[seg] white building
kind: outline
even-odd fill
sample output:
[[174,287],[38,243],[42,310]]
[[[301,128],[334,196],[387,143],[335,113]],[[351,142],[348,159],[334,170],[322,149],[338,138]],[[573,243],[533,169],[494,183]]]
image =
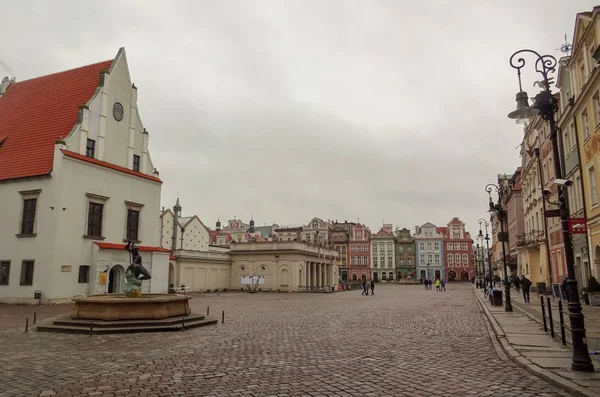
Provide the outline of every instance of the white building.
[[140,243],[144,263],[153,277],[142,285],[145,292],[167,293],[169,251],[160,247],[159,223],[155,212],[160,206],[161,183],[148,151],[148,133],[143,126],[137,107],[137,88],[132,84],[124,49],[120,49],[115,59],[21,82],[5,81],[0,89],[0,285],[0,302],[32,302],[36,291],[41,294],[41,302],[57,301],[79,295],[123,291],[125,270],[129,263],[129,254],[123,249],[126,238]]
[[176,290],[184,286],[186,291],[204,291],[229,288],[231,273],[231,261],[228,248],[219,247],[211,245],[211,232],[196,215],[189,217],[181,217],[182,208],[178,198],[173,210],[164,210],[160,216],[160,234],[163,247],[172,251],[169,262],[169,286]]
[[416,226],[415,231],[415,239],[417,263],[417,273],[418,277],[433,280],[437,278],[443,278],[444,273],[443,264],[443,236],[442,229],[431,223],[428,222],[421,226]]
[[383,228],[377,233],[371,236],[370,249],[372,257],[371,264],[371,276],[373,280],[390,281],[394,281],[395,268],[396,264],[395,245],[395,239],[393,234],[387,230],[391,230],[391,224],[389,228]]

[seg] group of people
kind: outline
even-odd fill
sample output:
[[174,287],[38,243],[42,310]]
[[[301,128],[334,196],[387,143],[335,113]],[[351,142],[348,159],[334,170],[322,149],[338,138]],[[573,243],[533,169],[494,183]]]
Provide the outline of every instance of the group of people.
[[363,280],[361,284],[362,290],[362,295],[368,296],[369,294],[369,287],[371,291],[371,295],[374,295],[374,288],[375,284],[373,280],[368,281],[364,280]]
[[436,291],[446,291],[445,287],[446,283],[444,279],[437,278],[433,281],[427,278],[420,280],[422,284],[424,284],[426,290],[431,290],[434,283],[436,287]]
[[[530,302],[530,290],[533,283],[524,275],[522,275],[521,278],[514,276],[510,276],[508,280],[509,285],[514,285],[517,291],[522,291],[523,295],[524,302]],[[493,284],[493,288],[491,285],[489,276],[485,275],[484,279],[475,278],[475,283],[479,286],[483,288],[488,288],[493,289],[496,285],[498,281],[496,280],[502,280],[497,275],[492,278]]]

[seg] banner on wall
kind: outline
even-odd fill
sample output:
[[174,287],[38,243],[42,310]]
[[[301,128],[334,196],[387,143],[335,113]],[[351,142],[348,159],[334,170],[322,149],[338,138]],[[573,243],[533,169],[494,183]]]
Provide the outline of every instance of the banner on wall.
[[107,272],[101,272],[100,275],[99,280],[99,284],[102,285],[106,285],[107,279]]

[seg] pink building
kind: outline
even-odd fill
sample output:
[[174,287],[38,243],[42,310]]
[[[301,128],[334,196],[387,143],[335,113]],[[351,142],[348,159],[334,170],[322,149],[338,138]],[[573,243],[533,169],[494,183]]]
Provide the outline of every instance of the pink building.
[[465,225],[458,217],[454,217],[445,228],[439,228],[444,237],[444,264],[446,280],[451,281],[461,280],[462,281],[468,281],[473,278],[475,272],[472,251],[473,241],[469,233],[465,229]]
[[358,223],[357,224],[353,224],[349,238],[349,251],[348,255],[350,276],[352,281],[365,280],[371,280],[370,267],[370,238],[371,232],[365,225]]

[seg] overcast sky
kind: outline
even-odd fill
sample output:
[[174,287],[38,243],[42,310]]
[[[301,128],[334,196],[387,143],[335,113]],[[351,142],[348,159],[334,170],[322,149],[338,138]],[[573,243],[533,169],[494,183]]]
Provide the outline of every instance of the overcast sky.
[[[139,90],[139,110],[150,137],[151,156],[163,179],[162,206],[172,207],[179,192],[184,215],[196,214],[212,229],[219,214],[223,222],[235,216],[247,222],[252,213],[257,224],[307,224],[312,217],[364,222],[375,232],[384,222],[410,228],[429,221],[441,226],[458,215],[472,232],[478,231],[477,219],[486,215],[487,195],[483,188],[501,173],[512,173],[520,163],[518,149],[523,129],[505,116],[515,107],[516,75],[507,60],[514,51],[527,47],[559,57],[565,33],[571,42],[576,12],[590,11],[597,1],[587,0],[354,0],[156,1],[0,0],[3,18],[0,27],[0,75],[13,74],[18,81],[112,58],[121,46],[126,47],[132,78]],[[525,87],[533,97],[533,65],[525,70]]]

